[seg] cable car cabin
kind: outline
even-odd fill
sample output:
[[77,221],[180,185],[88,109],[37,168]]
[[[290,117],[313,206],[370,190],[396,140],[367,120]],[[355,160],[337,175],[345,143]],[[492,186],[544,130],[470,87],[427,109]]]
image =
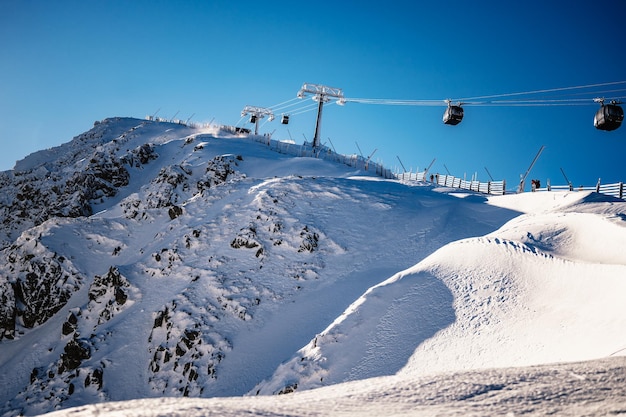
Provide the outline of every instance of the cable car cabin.
[[464,113],[463,108],[460,106],[448,105],[448,106],[443,116],[443,120],[444,124],[453,125],[457,125],[462,121]]
[[256,123],[257,117],[257,116],[253,114],[254,115],[251,115],[250,119],[250,123]]
[[289,115],[282,115],[281,122],[281,124],[285,124],[285,125],[289,123]]
[[619,128],[624,118],[624,113],[623,109],[619,106],[615,104],[611,103],[612,104],[602,104],[600,108],[597,111],[594,118],[594,126],[600,130],[611,131]]

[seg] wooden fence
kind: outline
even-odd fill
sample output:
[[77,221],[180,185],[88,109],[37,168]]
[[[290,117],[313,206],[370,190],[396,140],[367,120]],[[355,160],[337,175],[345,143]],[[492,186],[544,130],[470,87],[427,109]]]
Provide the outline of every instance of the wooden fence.
[[439,185],[478,192],[486,194],[503,195],[506,191],[506,180],[498,181],[481,182],[476,180],[472,181],[468,181],[460,178],[449,175],[434,174],[434,182]]
[[598,185],[596,192],[600,193],[613,196],[621,199],[625,199],[626,195],[626,188],[623,182],[618,182],[620,183],[608,184]]
[[404,172],[396,175],[397,180],[405,181],[432,182],[438,185],[454,188],[469,190],[486,194],[503,195],[506,191],[506,184],[505,180],[499,181],[482,182],[476,181],[469,181],[450,175],[445,175],[435,174],[428,178],[426,172],[416,172],[418,173]]
[[411,173],[413,172],[407,172],[396,174],[396,179],[403,181],[416,181],[421,182],[426,181],[426,172],[421,171],[423,172]]
[[[488,182],[468,181],[449,175],[442,175],[436,174],[431,178],[427,178],[426,172],[411,173],[411,171],[395,175],[398,180],[405,181],[432,182],[438,185],[443,186],[474,191],[486,194],[498,195],[502,195],[506,194],[506,180]],[[535,190],[539,192],[544,191],[593,191],[621,199],[626,200],[626,183],[622,182],[607,184],[601,184],[600,179],[595,186],[584,186],[574,187],[572,184],[568,185],[551,185],[549,181],[545,188],[539,188]]]
[[607,184],[601,184],[599,179],[595,186],[583,186],[575,187],[571,184],[567,185],[560,185],[554,186],[549,183],[546,187],[537,189],[536,191],[559,191],[557,190],[566,191],[595,191],[595,192],[611,196],[621,199],[626,199],[626,185],[622,182]]

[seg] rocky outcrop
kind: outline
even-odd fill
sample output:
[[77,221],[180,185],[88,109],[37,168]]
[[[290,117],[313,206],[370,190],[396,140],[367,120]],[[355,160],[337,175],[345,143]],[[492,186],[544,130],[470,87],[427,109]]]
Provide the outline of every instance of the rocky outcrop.
[[149,366],[150,373],[149,382],[153,390],[165,395],[196,396],[201,395],[206,385],[216,381],[219,364],[231,347],[230,342],[213,329],[212,322],[219,319],[210,305],[205,307],[196,306],[189,302],[186,294],[182,294],[177,300],[173,301],[161,310],[154,313],[154,325],[148,341],[149,345],[149,351],[152,356]]
[[112,131],[119,129],[115,119],[107,119],[89,131],[76,137],[68,144],[64,145],[67,149],[54,159],[48,160],[44,155],[37,159],[37,153],[16,165],[15,171],[0,172],[0,186],[4,194],[0,197],[0,220],[3,230],[0,234],[0,249],[9,245],[23,231],[41,224],[46,220],[56,217],[68,217],[73,218],[92,215],[92,204],[107,198],[116,195],[121,187],[128,185],[130,177],[130,169],[137,169],[159,157],[151,144],[145,144],[124,153],[120,151],[120,145],[127,141],[138,127],[133,127],[111,140]]
[[0,259],[4,260],[0,265],[0,277],[5,276],[0,281],[0,299],[2,303],[0,310],[0,339],[5,338],[11,339],[19,336],[16,332],[19,327],[32,328],[45,322],[63,307],[75,291],[79,289],[83,281],[83,277],[68,259],[48,250],[41,244],[38,236],[25,232],[13,246],[0,255]]
[[116,315],[128,307],[139,297],[139,293],[115,267],[111,267],[106,275],[95,277],[88,291],[89,302],[81,308],[71,309],[62,327],[60,336],[65,344],[57,359],[46,365],[35,367],[30,374],[30,385],[20,392],[12,402],[17,410],[26,407],[32,407],[42,393],[44,398],[51,403],[47,409],[59,408],[74,395],[80,393],[81,397],[92,398],[93,402],[106,401],[106,393],[102,390],[106,372],[106,361],[94,360],[94,353],[98,348],[98,343],[106,342],[107,333],[99,331],[100,326],[106,324]]

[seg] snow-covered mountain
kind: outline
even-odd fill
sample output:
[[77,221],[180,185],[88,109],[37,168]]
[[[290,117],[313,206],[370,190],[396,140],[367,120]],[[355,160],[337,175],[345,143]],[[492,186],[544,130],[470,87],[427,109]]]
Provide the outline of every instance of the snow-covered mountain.
[[[529,193],[520,195],[487,196],[417,183],[401,183],[324,159],[277,153],[262,142],[214,128],[197,129],[178,124],[114,117],[95,124],[91,130],[58,147],[30,155],[0,177],[0,388],[0,415],[38,414],[83,405],[84,413],[114,413],[125,407],[146,415],[193,415],[189,408],[219,407],[225,415],[260,406],[268,416],[293,407],[294,415],[310,415],[306,405],[332,396],[327,409],[379,414],[394,391],[403,402],[429,406],[429,398],[475,398],[454,382],[459,371],[464,378],[501,381],[485,383],[490,393],[520,383],[521,374],[558,369],[551,380],[575,393],[559,404],[567,410],[623,410],[626,342],[626,202],[590,192]],[[162,400],[173,397],[238,397],[233,400]],[[536,404],[531,384],[516,392]],[[352,410],[354,397],[371,398]],[[441,412],[444,402],[434,401],[433,413]],[[592,375],[610,375],[608,382]]]

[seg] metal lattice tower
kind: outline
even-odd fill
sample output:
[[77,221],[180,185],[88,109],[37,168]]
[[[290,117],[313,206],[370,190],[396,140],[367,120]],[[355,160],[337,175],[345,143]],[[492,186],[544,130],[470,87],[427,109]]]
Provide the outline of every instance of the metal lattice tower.
[[330,101],[330,97],[334,97],[338,99],[337,103],[341,105],[345,104],[343,92],[341,89],[320,85],[305,83],[297,94],[297,98],[304,98],[306,94],[313,94],[313,100],[318,102],[318,110],[315,131],[313,141],[313,147],[315,148],[319,147],[320,143],[319,138],[323,104],[326,102]]
[[246,105],[242,111],[240,116],[244,117],[248,114],[251,114],[250,122],[255,124],[255,135],[258,135],[259,120],[267,116],[269,121],[274,120],[274,115],[271,109],[252,106]]

